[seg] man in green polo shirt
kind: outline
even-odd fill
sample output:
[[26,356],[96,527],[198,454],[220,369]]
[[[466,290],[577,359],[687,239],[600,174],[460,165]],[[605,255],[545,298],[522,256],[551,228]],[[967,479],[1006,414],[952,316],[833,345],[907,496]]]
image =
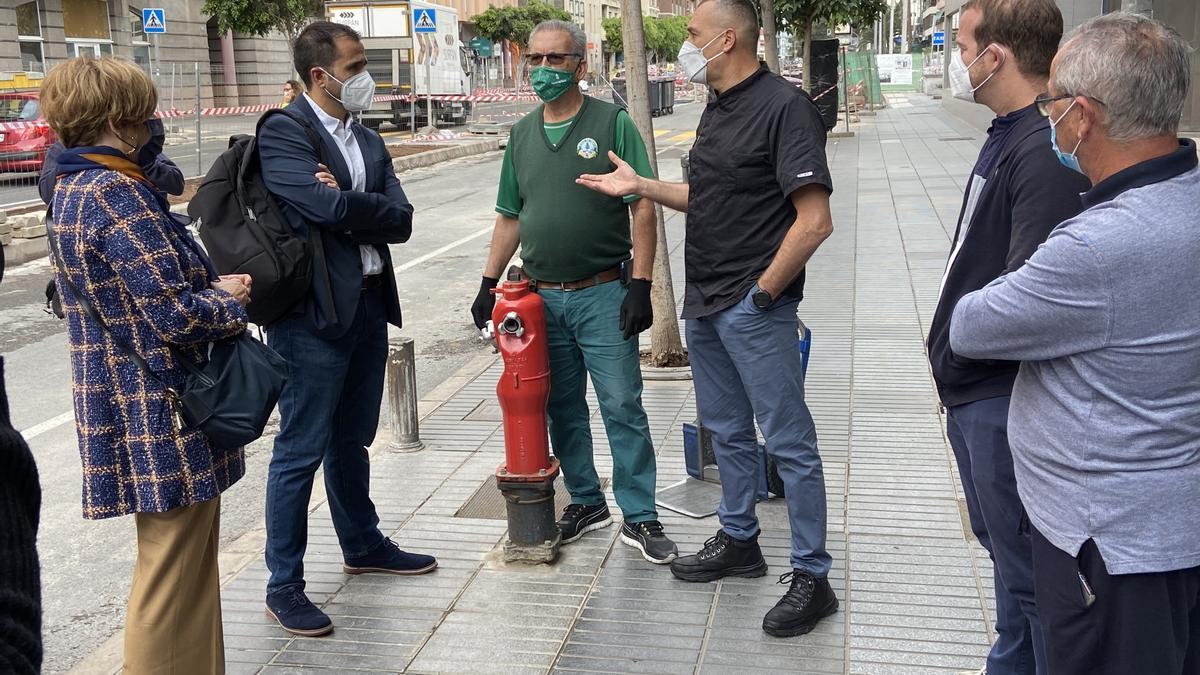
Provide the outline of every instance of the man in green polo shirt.
[[613,455],[613,490],[624,517],[620,538],[652,563],[667,564],[677,556],[677,546],[664,534],[655,506],[656,461],[643,402],[637,335],[652,325],[650,293],[656,234],[653,205],[647,200],[604,196],[574,183],[581,174],[611,171],[608,153],[612,150],[642,176],[653,177],[645,146],[630,117],[619,107],[584,95],[576,83],[586,71],[586,36],[577,26],[559,20],[540,23],[531,33],[526,60],[533,88],[545,103],[513,126],[502,166],[496,210],[498,214],[481,286],[471,310],[475,325],[482,329],[495,306],[491,291],[520,245],[524,269],[544,300],[547,317],[552,389],[547,409],[550,438],[572,500],[559,521],[564,545],[613,522],[595,468],[586,392],[590,374]]

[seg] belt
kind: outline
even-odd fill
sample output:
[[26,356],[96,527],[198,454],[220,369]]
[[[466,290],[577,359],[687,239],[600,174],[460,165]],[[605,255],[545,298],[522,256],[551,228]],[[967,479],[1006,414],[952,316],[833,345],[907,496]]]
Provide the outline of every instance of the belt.
[[362,277],[362,283],[361,290],[365,291],[382,287],[382,274],[376,274]]
[[533,280],[534,287],[538,289],[567,291],[584,289],[619,279],[621,275],[620,265],[591,276],[580,280],[568,282],[552,282],[537,280]]

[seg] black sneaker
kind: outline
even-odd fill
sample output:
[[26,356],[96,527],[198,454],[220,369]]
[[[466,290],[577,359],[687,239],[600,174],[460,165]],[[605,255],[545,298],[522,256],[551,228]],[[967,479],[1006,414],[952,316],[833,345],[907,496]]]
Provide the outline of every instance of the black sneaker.
[[607,504],[603,502],[597,505],[570,504],[564,509],[563,516],[558,520],[558,525],[562,533],[562,544],[574,542],[588,532],[604,528],[613,523]]
[[671,563],[672,574],[678,579],[693,582],[708,582],[729,576],[752,578],[764,576],[767,570],[767,565],[757,541],[757,537],[744,541],[734,539],[721,530],[713,537],[707,540],[704,547],[698,554],[678,558]]
[[621,530],[620,537],[622,542],[639,550],[647,561],[656,564],[667,564],[678,557],[678,547],[663,533],[663,527],[658,520],[634,523],[624,523]]
[[329,617],[312,603],[303,591],[293,585],[268,594],[266,600],[266,614],[276,620],[283,629],[295,635],[310,637],[323,636],[333,631],[333,624]]
[[806,634],[814,628],[820,619],[831,615],[838,610],[838,601],[827,579],[818,579],[798,569],[780,576],[779,584],[790,585],[789,589],[775,607],[766,614],[763,623],[763,631],[774,637],[791,637]]

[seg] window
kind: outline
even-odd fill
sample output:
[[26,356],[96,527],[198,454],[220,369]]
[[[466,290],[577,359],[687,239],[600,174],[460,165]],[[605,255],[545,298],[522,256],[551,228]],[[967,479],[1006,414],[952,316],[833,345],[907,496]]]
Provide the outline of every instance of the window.
[[148,42],[144,29],[141,12],[137,10],[131,9],[129,15],[131,39],[133,43],[144,43]]
[[0,99],[0,122],[19,122],[37,120],[39,112],[38,100],[17,96],[15,97],[7,97]]
[[152,62],[150,52],[150,47],[146,45],[138,45],[134,44],[131,49],[132,60],[140,67],[148,73],[152,73]]
[[131,41],[131,54],[133,61],[148,73],[152,73],[153,64],[151,58],[149,41],[144,29],[141,12],[132,8],[129,13]]
[[45,73],[39,6],[36,1],[21,3],[16,6],[17,27],[20,57],[23,71],[33,73]]
[[30,41],[20,40],[20,47],[21,68],[26,72],[33,73],[45,73],[42,41]]
[[106,0],[63,0],[63,19],[65,36],[69,39],[96,40],[111,41],[108,11],[108,4]]
[[18,34],[21,38],[31,37],[41,39],[41,34],[40,17],[36,0],[16,5],[17,30]]

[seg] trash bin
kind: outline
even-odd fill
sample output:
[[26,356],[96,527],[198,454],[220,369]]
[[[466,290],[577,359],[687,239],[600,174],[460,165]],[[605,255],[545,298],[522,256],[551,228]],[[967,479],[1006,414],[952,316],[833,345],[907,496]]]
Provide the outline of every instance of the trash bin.
[[[664,98],[663,89],[658,81],[647,78],[647,86],[650,112],[653,117],[663,114],[663,102]],[[613,88],[613,102],[619,106],[628,108],[627,84],[625,78],[614,78],[612,82]],[[670,98],[673,100],[673,90]]]
[[661,78],[658,82],[661,92],[661,101],[664,114],[673,114],[673,108],[675,97],[675,82],[674,78]]
[[614,78],[611,80],[612,86],[612,90],[613,102],[617,105],[626,108],[628,107],[626,81],[624,78]]
[[649,106],[652,116],[659,116],[663,114],[663,102],[662,91],[657,81],[647,78],[647,86],[649,102]]

